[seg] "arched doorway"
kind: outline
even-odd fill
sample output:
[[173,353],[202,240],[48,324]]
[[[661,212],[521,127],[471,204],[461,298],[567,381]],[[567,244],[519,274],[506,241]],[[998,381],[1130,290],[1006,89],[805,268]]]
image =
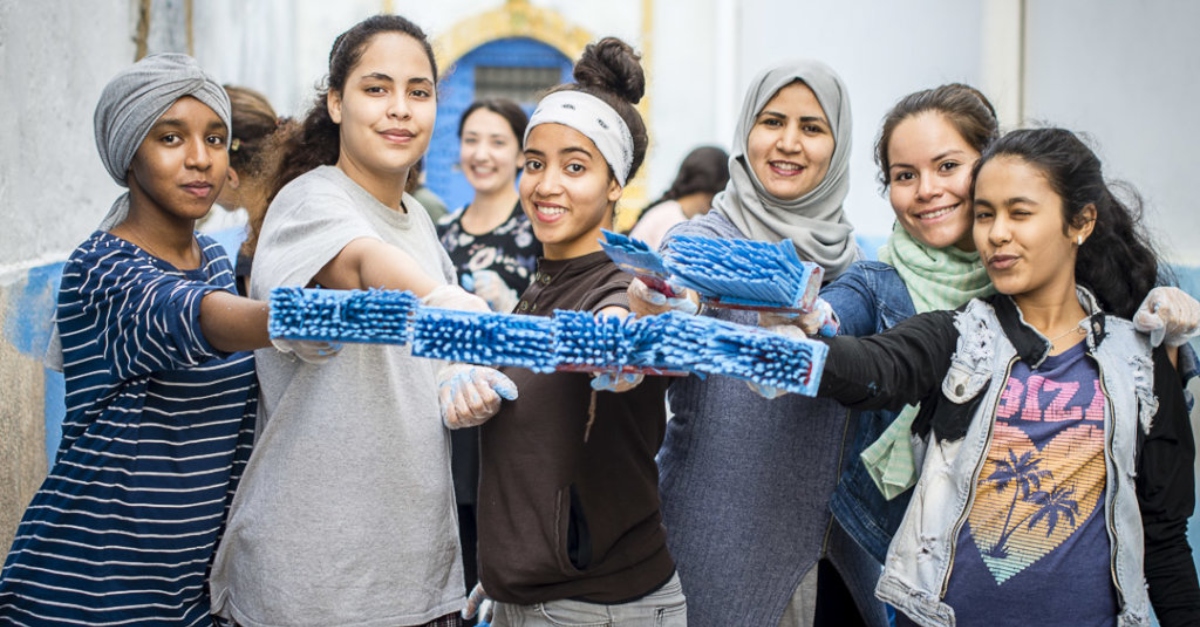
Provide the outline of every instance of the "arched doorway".
[[444,200],[451,211],[457,210],[471,200],[473,192],[458,167],[459,155],[457,132],[460,115],[477,98],[501,96],[516,100],[531,114],[539,94],[547,88],[571,79],[572,60],[555,48],[534,38],[512,37],[490,41],[475,48],[458,59],[439,83],[438,118],[426,159],[427,185]]

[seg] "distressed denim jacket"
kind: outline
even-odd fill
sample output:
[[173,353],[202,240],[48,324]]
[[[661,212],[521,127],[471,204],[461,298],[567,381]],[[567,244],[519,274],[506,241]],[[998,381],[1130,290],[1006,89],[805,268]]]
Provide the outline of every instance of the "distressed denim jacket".
[[[901,521],[912,494],[911,490],[889,501],[881,494],[860,458],[861,453],[877,439],[897,416],[898,412],[883,410],[858,411],[853,419],[855,432],[849,448],[845,450],[838,485],[830,500],[830,509],[844,530],[879,562],[883,563],[891,539]],[[880,333],[915,314],[915,307],[906,285],[892,266],[876,261],[855,262],[840,278],[821,289],[821,297],[829,302],[839,319],[841,335],[866,336]]]
[[[976,406],[965,436],[957,440],[939,439],[935,427],[912,502],[891,545],[875,595],[898,608],[921,625],[955,626],[954,610],[941,601],[951,574],[957,537],[973,505],[976,484],[990,446],[997,404],[1019,352],[1003,332],[994,308],[981,300],[974,300],[957,315],[954,323],[960,338],[941,388],[944,403]],[[1095,316],[1086,341],[1088,354],[1096,361],[1106,402],[1106,490],[1105,517],[1112,550],[1111,566],[1120,604],[1119,626],[1150,625],[1149,601],[1143,567],[1143,528],[1135,481],[1136,459],[1140,439],[1148,432],[1158,408],[1151,355],[1146,337],[1135,332],[1130,322],[1109,316]],[[1093,314],[1099,311],[1092,296],[1081,288],[1079,297],[1086,311]],[[1039,336],[1021,320],[1022,329]]]

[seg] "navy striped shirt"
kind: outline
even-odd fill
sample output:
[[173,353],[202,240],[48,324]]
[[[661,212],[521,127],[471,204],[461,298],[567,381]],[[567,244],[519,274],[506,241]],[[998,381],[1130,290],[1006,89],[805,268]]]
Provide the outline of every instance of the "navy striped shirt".
[[210,624],[207,573],[236,484],[250,453],[258,393],[252,353],[223,354],[209,345],[199,330],[201,297],[213,290],[234,291],[234,273],[219,244],[204,235],[196,235],[204,253],[201,268],[183,272],[120,238],[98,230],[74,252],[63,270],[57,317],[63,348],[67,411],[55,464],[25,513],[0,577],[0,625],[80,624],[91,625]]

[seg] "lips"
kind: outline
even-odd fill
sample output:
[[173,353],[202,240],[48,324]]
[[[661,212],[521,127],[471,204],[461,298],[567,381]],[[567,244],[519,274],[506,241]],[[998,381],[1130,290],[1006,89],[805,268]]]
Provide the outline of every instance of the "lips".
[[798,175],[806,169],[805,166],[792,162],[786,161],[769,161],[768,164],[773,173],[777,175],[786,177]]
[[214,188],[214,185],[205,181],[194,181],[182,185],[183,189],[189,193],[199,198],[204,198],[208,196]]
[[958,202],[956,204],[944,207],[929,210],[917,213],[914,217],[918,220],[925,221],[932,221],[947,215],[955,211],[961,206]]
[[999,270],[1003,270],[1011,268],[1018,262],[1019,258],[1017,255],[1007,254],[995,254],[988,258],[987,262],[989,267]]
[[547,223],[553,223],[563,218],[567,212],[566,208],[557,205],[543,204],[535,204],[535,216],[540,222]]
[[389,130],[380,131],[380,134],[387,140],[394,143],[406,144],[412,140],[415,136],[413,132],[406,129],[387,129]]

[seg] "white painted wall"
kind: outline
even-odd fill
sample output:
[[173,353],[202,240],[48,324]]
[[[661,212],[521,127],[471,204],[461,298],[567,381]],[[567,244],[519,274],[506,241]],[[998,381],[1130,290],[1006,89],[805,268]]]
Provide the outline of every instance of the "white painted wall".
[[1120,0],[1060,0],[1027,3],[1026,119],[1091,133],[1108,176],[1123,179],[1134,185],[1146,199],[1146,218],[1164,253],[1171,261],[1191,266],[1200,265],[1200,217],[1194,188],[1196,147],[1200,136],[1200,115],[1196,115],[1200,94],[1200,47],[1195,36],[1195,26],[1200,23],[1200,4],[1186,0],[1128,2]]
[[93,230],[120,190],[103,169],[95,146],[92,119],[99,94],[111,76],[134,60],[135,50],[131,35],[135,18],[130,0],[95,0],[84,4],[67,0],[37,2],[0,0],[0,143],[0,271],[0,275],[62,259]]

